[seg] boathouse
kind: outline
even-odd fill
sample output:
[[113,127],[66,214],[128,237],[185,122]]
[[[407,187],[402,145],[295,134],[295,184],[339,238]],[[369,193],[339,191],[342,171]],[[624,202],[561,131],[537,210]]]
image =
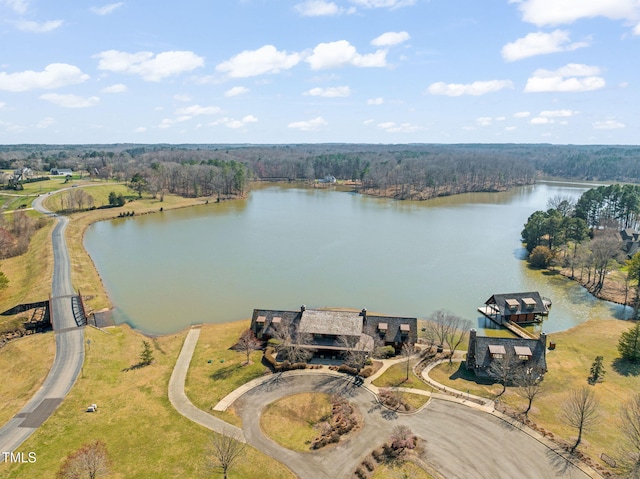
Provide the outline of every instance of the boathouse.
[[541,322],[544,316],[548,315],[549,311],[550,300],[543,299],[538,292],[526,292],[524,293],[517,293],[495,294],[488,299],[483,307],[478,308],[479,311],[490,319],[500,325],[510,321],[519,324],[525,324]]
[[469,344],[466,359],[466,366],[467,370],[473,371],[477,377],[488,377],[492,362],[497,360],[506,361],[512,361],[517,365],[521,366],[529,372],[540,376],[545,374],[547,370],[546,357],[546,343],[547,337],[545,333],[541,333],[538,339],[485,337],[478,336],[476,330],[472,329],[469,336]]
[[304,305],[297,311],[254,309],[250,328],[259,339],[264,340],[277,336],[278,329],[286,328],[301,341],[300,345],[313,351],[318,355],[336,356],[349,349],[371,353],[377,345],[392,346],[399,352],[405,343],[412,344],[417,343],[417,318],[374,315],[368,313],[365,308],[360,311],[307,309]]

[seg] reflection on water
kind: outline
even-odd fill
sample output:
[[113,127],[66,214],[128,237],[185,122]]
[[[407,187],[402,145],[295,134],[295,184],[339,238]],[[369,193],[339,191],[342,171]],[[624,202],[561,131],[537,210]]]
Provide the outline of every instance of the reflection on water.
[[397,201],[328,190],[270,187],[253,190],[248,199],[98,223],[89,228],[85,242],[116,308],[113,317],[150,333],[173,332],[193,323],[231,321],[249,317],[253,308],[296,309],[301,303],[311,307],[335,306],[361,308],[392,314],[425,317],[439,309],[447,309],[470,320],[479,328],[489,327],[475,309],[495,293],[537,291],[553,300],[552,314],[542,327],[548,332],[564,330],[589,319],[622,317],[624,308],[592,298],[582,287],[557,275],[548,276],[527,267],[519,239],[524,223],[533,211],[546,208],[547,199],[558,194],[577,197],[587,188],[582,184],[544,183],[500,193],[466,194],[423,202]]

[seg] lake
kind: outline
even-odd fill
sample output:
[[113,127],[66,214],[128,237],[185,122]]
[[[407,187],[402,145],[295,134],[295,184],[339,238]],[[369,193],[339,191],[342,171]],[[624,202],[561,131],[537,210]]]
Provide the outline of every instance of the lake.
[[553,310],[541,328],[548,333],[564,330],[592,318],[620,318],[625,312],[623,307],[595,299],[573,281],[529,269],[524,259],[525,251],[520,242],[520,232],[532,211],[545,209],[549,198],[559,194],[578,198],[589,186],[584,184],[545,182],[500,193],[473,193],[418,202],[373,198],[340,191],[281,186],[262,187],[251,192],[246,199],[96,223],[87,230],[84,243],[100,274],[114,306],[113,314],[117,323],[126,322],[147,333],[158,334],[174,332],[194,323],[218,323],[250,318],[253,308],[286,309],[329,307],[360,308],[392,315],[425,317],[443,308],[470,320],[486,334],[498,334],[476,310],[494,293],[537,291],[553,300]]

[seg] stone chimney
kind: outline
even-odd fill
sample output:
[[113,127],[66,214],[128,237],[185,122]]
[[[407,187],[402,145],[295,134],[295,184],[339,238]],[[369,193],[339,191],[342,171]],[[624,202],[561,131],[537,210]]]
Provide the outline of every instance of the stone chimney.
[[476,347],[477,333],[476,329],[471,329],[469,332],[469,342],[468,349],[466,357],[466,365],[467,369],[475,369],[476,365]]
[[306,310],[306,306],[303,304],[300,308],[300,310],[301,312],[305,312]]

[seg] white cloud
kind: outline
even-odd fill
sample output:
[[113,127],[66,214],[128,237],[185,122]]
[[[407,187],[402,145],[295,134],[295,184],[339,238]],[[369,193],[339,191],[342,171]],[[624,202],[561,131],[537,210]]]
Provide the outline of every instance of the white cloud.
[[151,52],[144,52],[130,53],[113,50],[108,50],[93,56],[99,59],[98,69],[121,73],[140,75],[145,81],[159,81],[164,78],[193,70],[204,65],[204,59],[190,51],[169,51],[160,53],[155,55]]
[[81,83],[89,79],[89,75],[83,74],[79,68],[73,65],[58,63],[54,63],[45,67],[43,72],[28,71],[13,73],[0,72],[0,90],[16,92],[28,91],[35,89],[52,89]]
[[41,129],[45,129],[52,125],[56,123],[55,119],[51,117],[45,117],[36,124],[36,128]]
[[528,80],[524,92],[578,92],[591,91],[603,88],[606,84],[605,80],[599,76],[601,70],[597,67],[581,64],[569,64],[554,71],[542,69],[536,70]]
[[184,102],[188,102],[192,101],[192,97],[190,95],[184,94],[177,94],[172,97],[177,101]]
[[416,0],[351,0],[351,4],[352,3],[361,7],[368,8],[385,8],[394,9],[406,6],[410,6],[415,4]]
[[208,124],[208,126],[214,126],[223,125],[229,128],[236,129],[241,128],[245,126],[250,123],[258,122],[258,118],[253,115],[248,115],[239,120],[227,117],[224,117],[217,120]]
[[333,2],[327,2],[323,0],[308,0],[302,3],[296,4],[294,8],[295,8],[301,16],[328,16],[340,14],[343,10]]
[[298,52],[289,54],[285,51],[279,51],[272,45],[266,45],[256,50],[252,51],[246,50],[240,53],[228,60],[216,66],[216,70],[222,72],[226,73],[233,78],[242,78],[275,73],[292,68],[301,61],[301,56]]
[[506,131],[513,131],[517,129],[517,127],[515,126],[508,126],[503,129]]
[[119,3],[114,3],[110,4],[100,7],[91,7],[91,11],[96,14],[99,15],[107,15],[112,13],[117,9],[123,6],[125,2],[117,2]]
[[370,54],[359,54],[354,46],[344,39],[336,42],[325,43],[321,43],[316,46],[306,60],[314,70],[342,67],[348,65],[359,67],[382,67],[386,66],[386,57],[387,51],[382,49]]
[[421,129],[421,127],[412,124],[408,122],[404,122],[399,124],[394,122],[384,122],[377,124],[378,127],[386,132],[391,133],[409,133],[417,131]]
[[304,93],[304,95],[313,96],[318,96],[330,98],[339,97],[347,97],[351,95],[351,91],[349,86],[340,86],[338,87],[331,87],[323,88],[317,87],[310,90]]
[[540,26],[550,25],[569,24],[583,18],[603,17],[616,20],[637,20],[640,10],[640,4],[635,0],[525,0],[518,3],[524,21]]
[[226,97],[233,97],[248,93],[250,91],[248,88],[241,86],[235,86],[237,87],[233,87],[225,92],[224,95]]
[[365,125],[369,125],[374,123],[374,120],[373,119],[370,119],[363,121],[364,126]]
[[102,93],[122,93],[127,91],[127,86],[123,84],[116,84],[109,86],[101,90]]
[[22,126],[11,122],[5,122],[7,121],[0,120],[0,128],[9,133],[20,133],[24,131],[26,129]]
[[517,112],[513,114],[513,117],[518,118],[526,118],[530,116],[531,114],[532,113],[525,111],[521,111],[523,112]]
[[39,97],[56,105],[66,108],[85,108],[97,105],[100,101],[99,97],[94,96],[86,98],[71,94],[56,94],[53,93],[49,94],[44,94]]
[[476,119],[476,123],[480,126],[488,126],[492,125],[493,119],[490,117],[480,117]]
[[455,96],[470,95],[477,96],[505,89],[513,89],[513,83],[509,80],[493,80],[489,81],[478,81],[468,84],[454,84],[456,83],[447,84],[443,82],[432,83],[428,88],[428,92],[434,95],[443,95],[455,97]]
[[613,119],[608,119],[610,120],[598,121],[594,122],[592,125],[594,129],[607,130],[618,129],[625,128],[625,124]]
[[533,56],[558,52],[575,50],[579,48],[588,46],[588,43],[582,42],[570,43],[569,33],[561,30],[556,30],[550,33],[538,32],[534,33],[530,33],[514,42],[506,44],[502,49],[502,55],[505,60],[510,62]]
[[579,112],[571,110],[546,110],[548,111],[543,111],[537,116],[542,117],[550,118],[565,117],[570,117],[575,115]]
[[368,105],[381,105],[384,103],[384,99],[381,97],[377,97],[379,98],[368,99],[367,102]]
[[25,32],[34,33],[46,33],[54,30],[58,28],[63,24],[63,20],[56,20],[48,21],[40,23],[34,21],[20,20],[15,23],[16,27],[20,30]]
[[143,133],[147,131],[147,128],[145,127],[139,127],[134,130],[135,133]]
[[6,103],[2,102],[0,102],[0,110],[2,110],[6,107]]
[[410,35],[405,31],[400,32],[387,32],[375,38],[371,41],[371,45],[380,47],[393,46],[404,42],[410,39]]
[[16,13],[21,15],[25,14],[28,8],[28,0],[2,0],[1,3],[3,3],[13,10]]
[[555,122],[554,121],[554,120],[547,117],[535,117],[530,120],[530,124],[537,125],[544,125]]
[[301,121],[295,122],[288,124],[288,128],[297,129],[303,131],[314,131],[319,129],[324,126],[325,126],[329,123],[320,116],[311,120],[305,121]]
[[208,106],[193,105],[182,108],[178,108],[175,112],[175,114],[182,118],[187,117],[191,118],[192,116],[205,115],[214,115],[221,112],[222,110],[216,106]]
[[634,35],[640,35],[640,23],[634,27],[633,32]]

